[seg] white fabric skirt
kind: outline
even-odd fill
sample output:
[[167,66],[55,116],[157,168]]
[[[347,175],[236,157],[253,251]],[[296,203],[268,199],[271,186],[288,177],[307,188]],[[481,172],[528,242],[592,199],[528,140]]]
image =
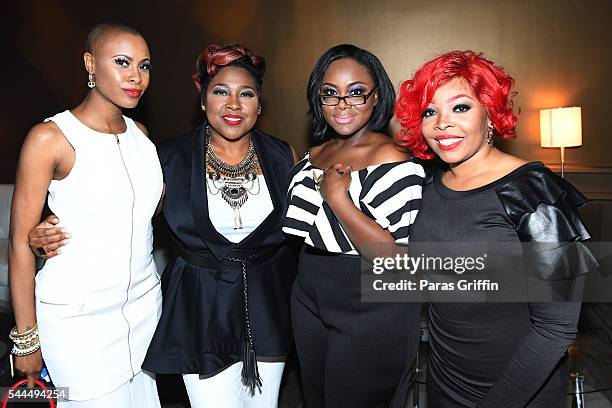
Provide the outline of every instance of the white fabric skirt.
[[47,303],[37,300],[36,309],[42,355],[55,387],[69,387],[69,400],[89,400],[99,397],[117,389],[141,372],[141,366],[161,313],[161,289],[159,283],[140,297],[105,305],[87,304],[63,304]]
[[63,400],[58,400],[57,408],[107,408],[111,407],[116,408],[160,408],[160,404],[154,374],[142,371],[129,381],[120,386],[119,388],[103,396],[90,400],[83,401]]

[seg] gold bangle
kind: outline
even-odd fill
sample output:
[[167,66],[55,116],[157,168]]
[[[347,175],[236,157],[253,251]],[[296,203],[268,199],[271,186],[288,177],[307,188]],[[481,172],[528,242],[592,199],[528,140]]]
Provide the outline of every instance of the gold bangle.
[[13,329],[12,329],[9,335],[9,338],[14,341],[17,339],[22,339],[28,337],[38,329],[37,323],[35,323],[32,328],[27,329],[23,332],[22,333],[18,333],[16,325]]

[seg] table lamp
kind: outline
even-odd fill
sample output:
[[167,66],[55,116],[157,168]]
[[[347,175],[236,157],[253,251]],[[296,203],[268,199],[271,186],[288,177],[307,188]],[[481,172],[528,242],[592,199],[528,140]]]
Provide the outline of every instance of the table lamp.
[[544,109],[540,110],[540,125],[541,147],[550,148],[560,148],[561,154],[561,176],[564,177],[565,147],[574,147],[582,145],[581,107],[567,107],[565,108]]

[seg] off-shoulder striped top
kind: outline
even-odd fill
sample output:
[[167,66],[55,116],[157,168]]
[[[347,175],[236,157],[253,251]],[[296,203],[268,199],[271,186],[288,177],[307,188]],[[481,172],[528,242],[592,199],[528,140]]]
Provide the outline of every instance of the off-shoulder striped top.
[[[422,185],[425,175],[423,167],[411,160],[369,166],[353,172],[349,192],[352,201],[361,211],[391,233],[398,244],[407,244],[409,239],[409,230],[417,214],[421,199]],[[291,180],[288,191],[289,204],[283,229],[285,233],[305,238],[305,244],[330,252],[358,255],[357,251],[330,208],[315,187],[314,177],[322,172],[310,162],[308,153],[304,158],[294,166],[290,174]]]

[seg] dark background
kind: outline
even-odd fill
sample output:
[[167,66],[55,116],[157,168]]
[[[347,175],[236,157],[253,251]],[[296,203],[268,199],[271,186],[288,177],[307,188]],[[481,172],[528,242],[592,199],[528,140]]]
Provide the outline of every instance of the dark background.
[[[190,78],[197,55],[207,44],[241,42],[266,58],[268,68],[264,83],[264,112],[258,124],[261,129],[291,142],[302,152],[308,144],[309,124],[305,91],[308,76],[317,58],[329,47],[339,43],[350,42],[370,50],[380,57],[395,84],[407,79],[422,62],[448,50],[469,48],[478,51],[507,68],[517,81],[516,106],[521,110],[516,141],[505,143],[502,148],[529,160],[540,160],[550,164],[559,163],[559,150],[539,148],[539,109],[560,106],[583,106],[583,147],[568,149],[566,159],[578,173],[595,168],[607,177],[612,171],[612,151],[610,117],[612,110],[612,47],[608,44],[612,34],[612,2],[605,0],[572,1],[544,0],[518,0],[512,1],[478,0],[424,2],[415,0],[340,0],[332,2],[321,0],[284,0],[220,1],[194,0],[162,1],[119,1],[25,0],[3,2],[0,14],[0,41],[2,74],[0,78],[0,183],[12,182],[20,145],[29,128],[46,117],[78,104],[85,95],[87,79],[82,60],[85,35],[95,23],[111,20],[125,23],[139,29],[148,41],[153,61],[152,82],[137,111],[127,113],[146,124],[155,142],[191,129],[201,118],[197,96]],[[611,193],[612,185],[608,176],[608,187],[586,185],[587,192]]]

